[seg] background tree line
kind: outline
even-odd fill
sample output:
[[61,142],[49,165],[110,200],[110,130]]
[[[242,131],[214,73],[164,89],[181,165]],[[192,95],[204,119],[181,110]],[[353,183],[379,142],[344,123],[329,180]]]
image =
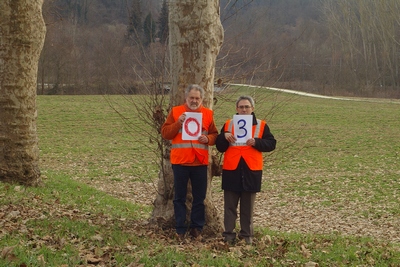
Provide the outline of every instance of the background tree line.
[[[376,1],[370,0],[236,0],[221,0],[221,18],[225,32],[224,42],[217,61],[215,78],[227,82],[236,82],[293,89],[329,95],[346,95],[400,98],[399,62],[400,58],[400,3],[395,0]],[[101,94],[161,92],[162,84],[170,82],[167,44],[168,38],[168,15],[167,0],[45,0],[44,15],[47,26],[47,34],[39,65],[38,94]]]

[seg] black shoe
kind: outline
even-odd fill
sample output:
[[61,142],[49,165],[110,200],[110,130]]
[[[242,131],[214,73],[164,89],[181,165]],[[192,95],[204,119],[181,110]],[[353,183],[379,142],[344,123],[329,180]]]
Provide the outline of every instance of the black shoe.
[[253,241],[253,238],[251,237],[247,237],[239,236],[239,239],[244,240],[247,245],[252,245]]
[[191,228],[190,232],[189,233],[190,235],[196,239],[201,239],[201,231],[196,228]]
[[184,241],[185,235],[186,234],[180,234],[176,233],[176,239],[179,241]]
[[228,244],[229,245],[235,245],[235,241],[237,240],[233,239],[229,239],[225,237],[224,239],[224,243]]

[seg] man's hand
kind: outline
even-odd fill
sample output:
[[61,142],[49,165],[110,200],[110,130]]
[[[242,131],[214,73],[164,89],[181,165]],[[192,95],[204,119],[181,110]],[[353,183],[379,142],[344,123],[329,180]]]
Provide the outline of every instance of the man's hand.
[[209,141],[207,136],[203,135],[201,135],[198,139],[199,142],[205,144],[207,144]]
[[184,123],[186,116],[186,115],[184,112],[183,114],[179,116],[178,120],[182,125]]

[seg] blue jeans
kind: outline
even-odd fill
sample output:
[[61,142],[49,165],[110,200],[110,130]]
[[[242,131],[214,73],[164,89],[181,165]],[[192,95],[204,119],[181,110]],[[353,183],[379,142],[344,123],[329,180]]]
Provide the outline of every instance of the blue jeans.
[[174,207],[176,226],[176,232],[179,234],[184,234],[188,227],[186,224],[186,203],[187,187],[189,179],[190,179],[192,187],[192,196],[193,194],[192,208],[190,218],[190,228],[196,228],[201,231],[205,223],[205,211],[204,200],[206,196],[207,186],[207,165],[197,166],[186,166],[174,164],[172,166],[174,177],[174,183],[175,193],[173,203],[174,203]]

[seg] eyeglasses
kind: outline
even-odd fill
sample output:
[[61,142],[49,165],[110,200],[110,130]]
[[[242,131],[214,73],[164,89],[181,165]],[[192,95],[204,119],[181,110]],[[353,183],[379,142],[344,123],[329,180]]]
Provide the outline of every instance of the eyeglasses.
[[242,105],[244,106],[238,106],[239,109],[249,109],[253,106],[246,105]]

